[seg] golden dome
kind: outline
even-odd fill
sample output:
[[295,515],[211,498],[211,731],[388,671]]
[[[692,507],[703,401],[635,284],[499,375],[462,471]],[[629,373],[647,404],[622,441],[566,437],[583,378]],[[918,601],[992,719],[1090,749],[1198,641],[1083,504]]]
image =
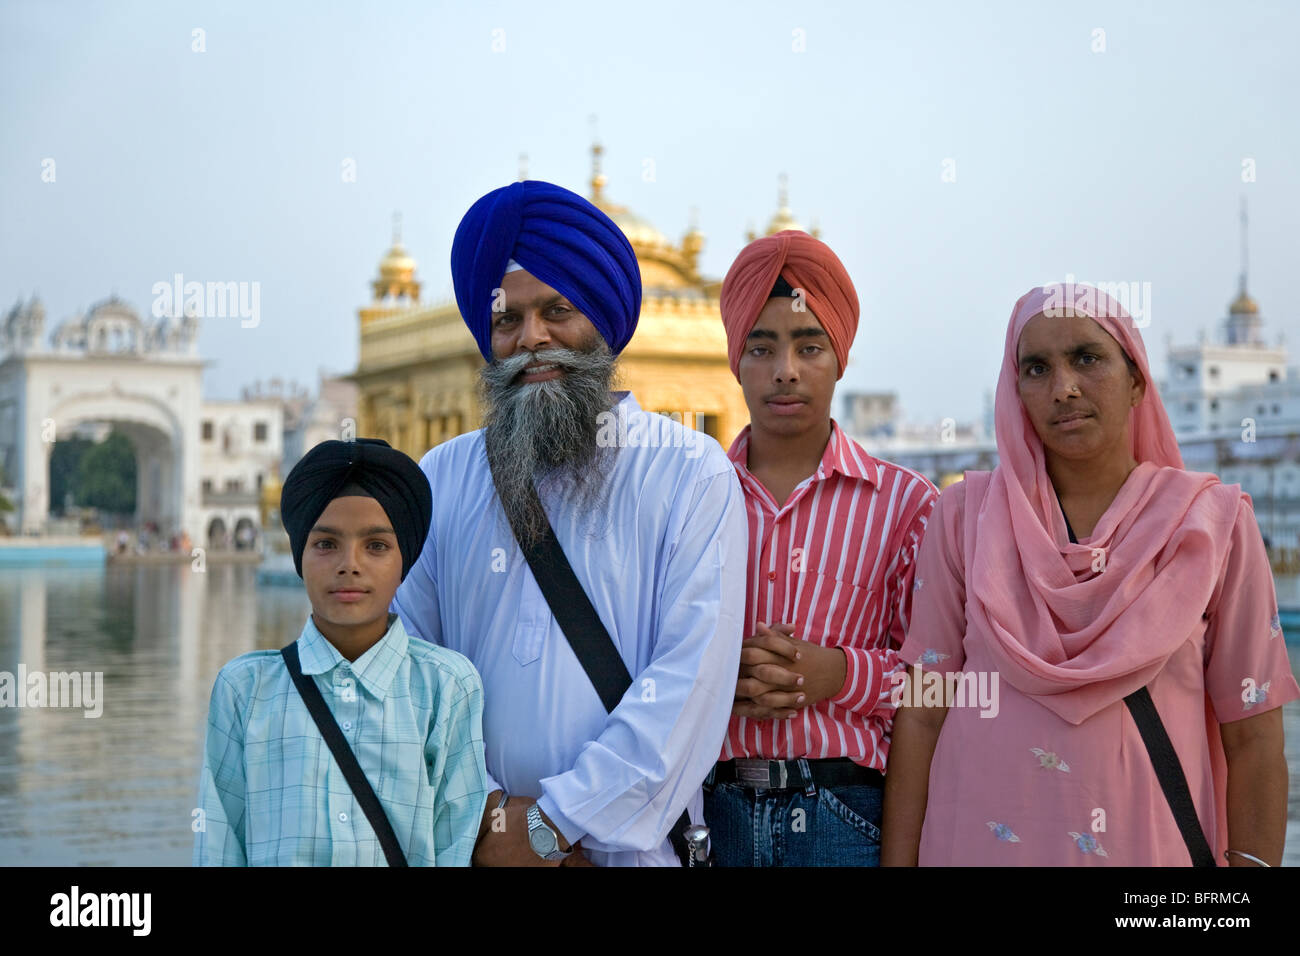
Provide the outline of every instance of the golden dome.
[[416,262],[402,246],[400,230],[400,214],[395,214],[392,246],[381,260],[379,266],[379,277],[371,282],[375,301],[378,302],[390,297],[394,299],[407,299],[418,303],[421,283],[415,279]]
[[591,150],[592,154],[592,176],[590,182],[591,192],[590,201],[609,217],[620,229],[634,247],[651,248],[672,246],[667,237],[646,220],[631,212],[627,207],[613,203],[603,193],[608,181],[600,167],[600,161],[604,148],[598,143],[593,143]]
[[399,242],[395,243],[380,262],[379,272],[382,277],[392,279],[407,280],[413,277],[416,264]]
[[1235,315],[1245,314],[1256,315],[1260,312],[1257,304],[1247,293],[1243,288],[1239,295],[1230,306],[1230,314]]
[[773,235],[778,232],[790,230],[806,231],[802,225],[793,217],[792,212],[787,206],[781,206],[769,221],[766,231],[766,235]]
[[634,247],[646,247],[667,246],[671,245],[667,237],[646,220],[633,213],[625,207],[606,203],[600,203],[600,207],[627,237]]
[[644,289],[674,289],[698,284],[697,258],[705,237],[693,226],[679,246],[650,223],[624,206],[611,202],[604,192],[608,180],[601,170],[602,146],[598,143],[592,143],[592,175],[590,181],[590,201],[614,222],[628,239],[638,260]]
[[[788,203],[788,177],[783,172],[779,177],[778,208],[769,221],[763,236],[771,236],[782,231],[792,230],[807,232],[815,238],[820,238],[820,230],[814,226],[811,230],[807,229],[795,219]],[[758,237],[751,229],[746,232],[747,241],[752,242]]]

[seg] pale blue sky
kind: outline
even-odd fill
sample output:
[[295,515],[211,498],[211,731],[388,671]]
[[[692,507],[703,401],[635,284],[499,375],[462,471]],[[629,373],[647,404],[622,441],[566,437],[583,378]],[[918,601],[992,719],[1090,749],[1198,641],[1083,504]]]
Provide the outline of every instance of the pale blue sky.
[[[235,397],[241,385],[277,374],[314,384],[316,368],[354,369],[358,318],[397,209],[429,299],[451,295],[447,260],[457,220],[479,194],[516,178],[520,152],[529,154],[529,175],[587,191],[591,114],[598,115],[610,193],[676,240],[698,206],[705,272],[720,277],[741,246],[747,224],[763,225],[775,207],[777,173],[788,172],[795,215],[818,223],[856,281],[864,316],[842,388],[897,389],[909,419],[975,418],[996,374],[1008,313],[1019,293],[1048,279],[1151,282],[1149,349],[1163,376],[1166,335],[1185,342],[1223,317],[1238,281],[1238,200],[1251,201],[1251,291],[1261,303],[1269,336],[1296,331],[1300,279],[1294,235],[1300,219],[1300,61],[1290,49],[1300,31],[1300,5],[1288,3],[745,3],[126,3],[2,2],[0,21],[0,308],[39,291],[53,324],[115,291],[147,313],[154,283],[171,279],[260,282],[261,325],[244,329],[237,318],[206,320],[200,338],[209,397]],[[1255,160],[1258,181],[1242,183],[1242,160]],[[357,182],[342,182],[341,162],[356,160]],[[56,160],[56,182],[41,182],[43,159]],[[944,159],[955,159],[957,182],[941,182]],[[207,52],[192,52],[192,29],[203,28]],[[1105,30],[1105,53],[1092,53],[1094,28]],[[794,30],[804,30],[806,52],[793,52]],[[654,160],[655,181],[643,181],[644,160]]]

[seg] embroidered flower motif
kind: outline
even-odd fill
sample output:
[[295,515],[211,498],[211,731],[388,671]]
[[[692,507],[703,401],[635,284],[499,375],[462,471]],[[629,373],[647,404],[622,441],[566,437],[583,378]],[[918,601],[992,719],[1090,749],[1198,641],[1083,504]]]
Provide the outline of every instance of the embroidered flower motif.
[[1049,752],[1039,748],[1030,748],[1031,752],[1039,759],[1040,767],[1048,769],[1055,769],[1063,772],[1070,773],[1070,767],[1053,752]]
[[933,664],[938,663],[949,658],[949,654],[937,652],[934,648],[927,648],[918,660],[918,664]]
[[1089,834],[1083,834],[1071,831],[1069,835],[1074,842],[1077,848],[1084,854],[1091,853],[1097,856],[1104,857],[1108,857],[1107,851],[1098,844],[1094,837]]
[[990,821],[986,824],[999,841],[1008,842],[1020,842],[1020,838],[1005,824]]
[[1243,710],[1249,710],[1258,704],[1266,702],[1271,683],[1271,680],[1260,685],[1257,685],[1253,697],[1243,703]]
[[1282,631],[1280,620],[1280,614],[1276,611],[1270,622],[1270,639],[1274,638],[1280,635]]

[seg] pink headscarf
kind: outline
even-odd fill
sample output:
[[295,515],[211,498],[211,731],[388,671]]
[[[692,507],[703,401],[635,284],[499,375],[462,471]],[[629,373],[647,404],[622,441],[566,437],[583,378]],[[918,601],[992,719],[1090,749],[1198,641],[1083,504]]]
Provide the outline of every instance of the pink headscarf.
[[[983,634],[1003,677],[1023,693],[1075,725],[1150,682],[1197,627],[1225,562],[1241,494],[1239,487],[1223,485],[1214,475],[1185,471],[1169,419],[1156,392],[1143,343],[1127,311],[1104,292],[1088,286],[1056,285],[1033,289],[1018,300],[1011,316],[994,408],[1000,465],[991,473],[967,473],[967,542],[973,541],[973,559],[968,565],[968,627]],[[1056,495],[1046,471],[1043,446],[1019,398],[1017,347],[1027,321],[1060,305],[1090,316],[1117,341],[1147,381],[1144,398],[1129,414],[1133,456],[1139,462],[1085,543],[1070,543]]]

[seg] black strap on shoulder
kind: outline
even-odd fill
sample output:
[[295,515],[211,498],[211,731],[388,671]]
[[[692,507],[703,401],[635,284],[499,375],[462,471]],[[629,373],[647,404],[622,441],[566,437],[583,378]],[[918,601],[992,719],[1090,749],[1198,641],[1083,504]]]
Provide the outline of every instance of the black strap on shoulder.
[[1197,816],[1184,771],[1147,687],[1143,686],[1124,698],[1146,746],[1157,777],[1191,857],[1193,867],[1212,867],[1216,865],[1213,855]]
[[1078,544],[1078,540],[1067,516],[1064,511],[1063,503],[1060,498],[1059,491],[1056,494],[1058,502],[1065,524],[1069,542]]
[[390,867],[406,867],[408,864],[392,827],[375,793],[314,681],[302,672],[296,642],[282,648],[281,652],[291,677],[296,687],[376,835]]
[[[1145,685],[1124,698],[1145,745],[1156,775],[1190,855],[1194,866],[1200,867],[1217,865],[1196,814],[1185,774],[1148,689]],[[1070,542],[1077,543],[1077,539],[1057,493]]]
[[[606,710],[612,712],[634,681],[609,634],[572,568],[548,520],[541,540],[530,547],[525,547],[517,528],[511,528],[538,585],[577,658],[596,690]],[[691,825],[688,810],[684,812],[668,833],[668,839],[683,866],[687,866],[689,854],[685,832]]]
[[615,708],[634,681],[604,625],[572,568],[548,520],[543,539],[533,548],[521,548],[532,572],[556,619],[608,712]]

